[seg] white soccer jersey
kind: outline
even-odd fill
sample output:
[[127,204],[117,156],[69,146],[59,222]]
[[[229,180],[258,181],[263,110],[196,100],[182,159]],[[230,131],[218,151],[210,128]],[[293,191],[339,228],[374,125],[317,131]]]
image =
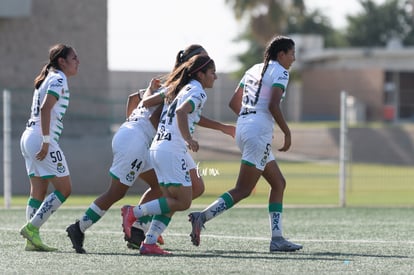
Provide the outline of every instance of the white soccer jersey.
[[284,92],[282,99],[284,98],[289,78],[289,72],[276,61],[270,61],[262,80],[262,85],[260,91],[258,91],[258,85],[261,78],[261,74],[264,64],[264,63],[257,64],[247,70],[239,85],[244,88],[242,103],[242,107],[239,115],[253,115],[260,116],[260,120],[264,118],[269,122],[273,123],[273,118],[268,108],[271,98],[272,87],[280,87]]
[[242,103],[242,107],[237,121],[236,132],[236,142],[242,153],[242,162],[249,165],[253,165],[258,169],[263,171],[267,163],[274,160],[274,156],[272,150],[272,144],[274,123],[274,119],[268,108],[271,98],[272,87],[280,87],[284,92],[282,100],[285,94],[289,78],[289,74],[287,70],[282,67],[277,61],[271,61],[263,77],[261,90],[258,93],[258,86],[264,64],[262,63],[255,65],[246,72],[240,83],[244,89]]
[[[58,143],[63,129],[63,118],[66,112],[69,102],[69,91],[66,77],[62,71],[50,71],[40,87],[34,91],[33,100],[31,108],[31,115],[27,125],[26,129],[22,135],[20,142],[22,154],[25,160],[26,167],[29,177],[33,176],[47,178],[69,176],[69,171],[65,156]],[[42,142],[42,133],[41,126],[40,109],[47,94],[55,96],[57,100],[51,111],[50,131],[49,132],[51,137],[48,154],[42,161],[36,159],[36,154],[40,150]]]
[[143,101],[141,100],[137,107],[134,109],[128,118],[127,121],[122,124],[121,127],[136,128],[138,128],[145,133],[148,140],[143,141],[146,143],[151,144],[153,138],[155,134],[155,130],[151,122],[150,121],[150,117],[155,110],[158,106],[158,105],[150,107],[147,108],[143,106]]
[[110,175],[120,180],[120,182],[128,186],[132,186],[139,174],[152,168],[149,157],[149,148],[156,132],[154,127],[150,121],[150,117],[157,107],[155,106],[147,108],[143,106],[143,101],[141,101],[133,111],[125,123],[123,123],[112,139],[113,160],[110,169]]
[[201,83],[195,80],[191,80],[178,94],[174,101],[169,105],[164,105],[157,131],[151,146],[151,150],[160,150],[172,152],[186,152],[187,148],[186,144],[179,130],[175,113],[176,108],[185,102],[190,102],[194,107],[192,112],[188,114],[188,124],[191,135],[193,133],[196,125],[200,119],[203,107],[207,99],[207,96],[201,85]]
[[[155,110],[158,106],[154,106],[147,108],[143,106],[143,101],[141,100],[137,107],[134,109],[128,118],[127,121],[137,121],[142,119],[149,120],[150,117]],[[164,93],[166,92],[166,88],[161,88],[156,94]],[[144,94],[140,94],[140,98],[142,98]]]
[[63,129],[63,118],[68,107],[70,94],[65,74],[59,70],[55,71],[51,70],[39,88],[34,91],[33,99],[31,109],[31,115],[27,126],[30,127],[37,132],[41,134],[40,115],[40,109],[43,102],[45,100],[46,94],[50,94],[56,97],[57,101],[51,110],[50,133],[51,141],[58,142]]

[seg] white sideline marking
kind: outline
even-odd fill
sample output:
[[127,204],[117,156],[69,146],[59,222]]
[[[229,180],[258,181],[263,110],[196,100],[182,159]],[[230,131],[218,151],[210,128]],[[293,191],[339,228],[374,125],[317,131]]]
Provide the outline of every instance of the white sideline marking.
[[[406,240],[402,241],[394,240],[364,240],[359,239],[355,240],[325,239],[290,239],[299,242],[306,242],[311,243],[315,242],[322,243],[348,243],[385,244],[414,244],[414,240]],[[269,237],[252,237],[236,236],[220,235],[206,234],[202,234],[203,238],[228,239],[243,240],[268,241],[269,241]],[[123,232],[121,230],[117,231],[95,230],[89,232],[85,234],[106,234],[123,235]],[[163,236],[189,237],[189,234],[175,233],[164,233]],[[42,232],[65,233],[65,231],[56,229],[42,229]],[[0,231],[13,231],[17,233],[19,232],[19,229],[12,228],[0,227]]]

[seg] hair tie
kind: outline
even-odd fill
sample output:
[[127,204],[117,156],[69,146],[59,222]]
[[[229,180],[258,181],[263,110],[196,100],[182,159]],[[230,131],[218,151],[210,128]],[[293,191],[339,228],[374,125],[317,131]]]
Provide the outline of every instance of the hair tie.
[[186,59],[183,61],[186,61],[190,59],[192,57],[199,54],[204,51],[205,51],[203,47],[199,47],[195,49],[188,53],[183,59]]
[[184,51],[182,50],[181,50],[178,55],[179,57],[179,62],[182,63],[183,63],[184,60],[183,55]]
[[195,73],[199,71],[207,65],[212,59],[210,57],[205,63],[198,68],[193,71],[189,73],[189,75],[193,75]]

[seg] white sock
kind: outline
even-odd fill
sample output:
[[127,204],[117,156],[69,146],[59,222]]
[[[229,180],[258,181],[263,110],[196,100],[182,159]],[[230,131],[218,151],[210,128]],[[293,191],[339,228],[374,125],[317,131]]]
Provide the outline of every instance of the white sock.
[[220,197],[205,209],[203,212],[205,214],[206,220],[207,221],[221,214],[228,209],[225,202],[223,198]]
[[161,214],[161,207],[158,199],[157,199],[150,201],[140,205],[135,206],[133,209],[133,210],[135,217],[139,218],[140,217],[150,215],[157,215]]
[[106,211],[101,209],[93,202],[89,207],[81,219],[80,218],[79,225],[80,229],[83,233],[90,227],[105,215]]
[[47,196],[45,200],[44,200],[36,213],[29,222],[35,227],[40,228],[47,220],[62,204],[65,200],[65,198],[57,191],[55,191]]
[[33,216],[34,216],[38,209],[39,208],[34,208],[28,205],[26,208],[26,221],[29,222]]
[[155,216],[151,223],[151,224],[145,238],[144,243],[147,244],[156,244],[158,237],[164,232],[168,225],[171,219],[171,218],[168,217],[163,215],[157,215],[159,216]]
[[42,202],[30,197],[28,202],[26,206],[26,221],[29,222],[36,213],[40,206]]
[[272,237],[281,237],[282,235],[282,213],[280,212],[269,212],[270,228],[271,226]]
[[133,227],[140,229],[144,231],[144,234],[148,232],[151,222],[145,222],[145,223],[138,220],[134,222],[132,226]]

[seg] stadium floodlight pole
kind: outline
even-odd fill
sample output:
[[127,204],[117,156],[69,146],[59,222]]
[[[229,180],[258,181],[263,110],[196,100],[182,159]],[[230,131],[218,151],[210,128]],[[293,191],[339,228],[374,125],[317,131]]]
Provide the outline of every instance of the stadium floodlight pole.
[[10,91],[5,89],[3,92],[3,160],[4,182],[4,203],[6,209],[10,208],[11,204],[11,112],[10,108],[11,104],[11,100]]
[[346,172],[347,156],[346,152],[347,144],[347,134],[348,130],[347,119],[348,121],[347,114],[347,92],[342,90],[340,97],[340,135],[339,168],[339,204],[342,208],[346,206]]

